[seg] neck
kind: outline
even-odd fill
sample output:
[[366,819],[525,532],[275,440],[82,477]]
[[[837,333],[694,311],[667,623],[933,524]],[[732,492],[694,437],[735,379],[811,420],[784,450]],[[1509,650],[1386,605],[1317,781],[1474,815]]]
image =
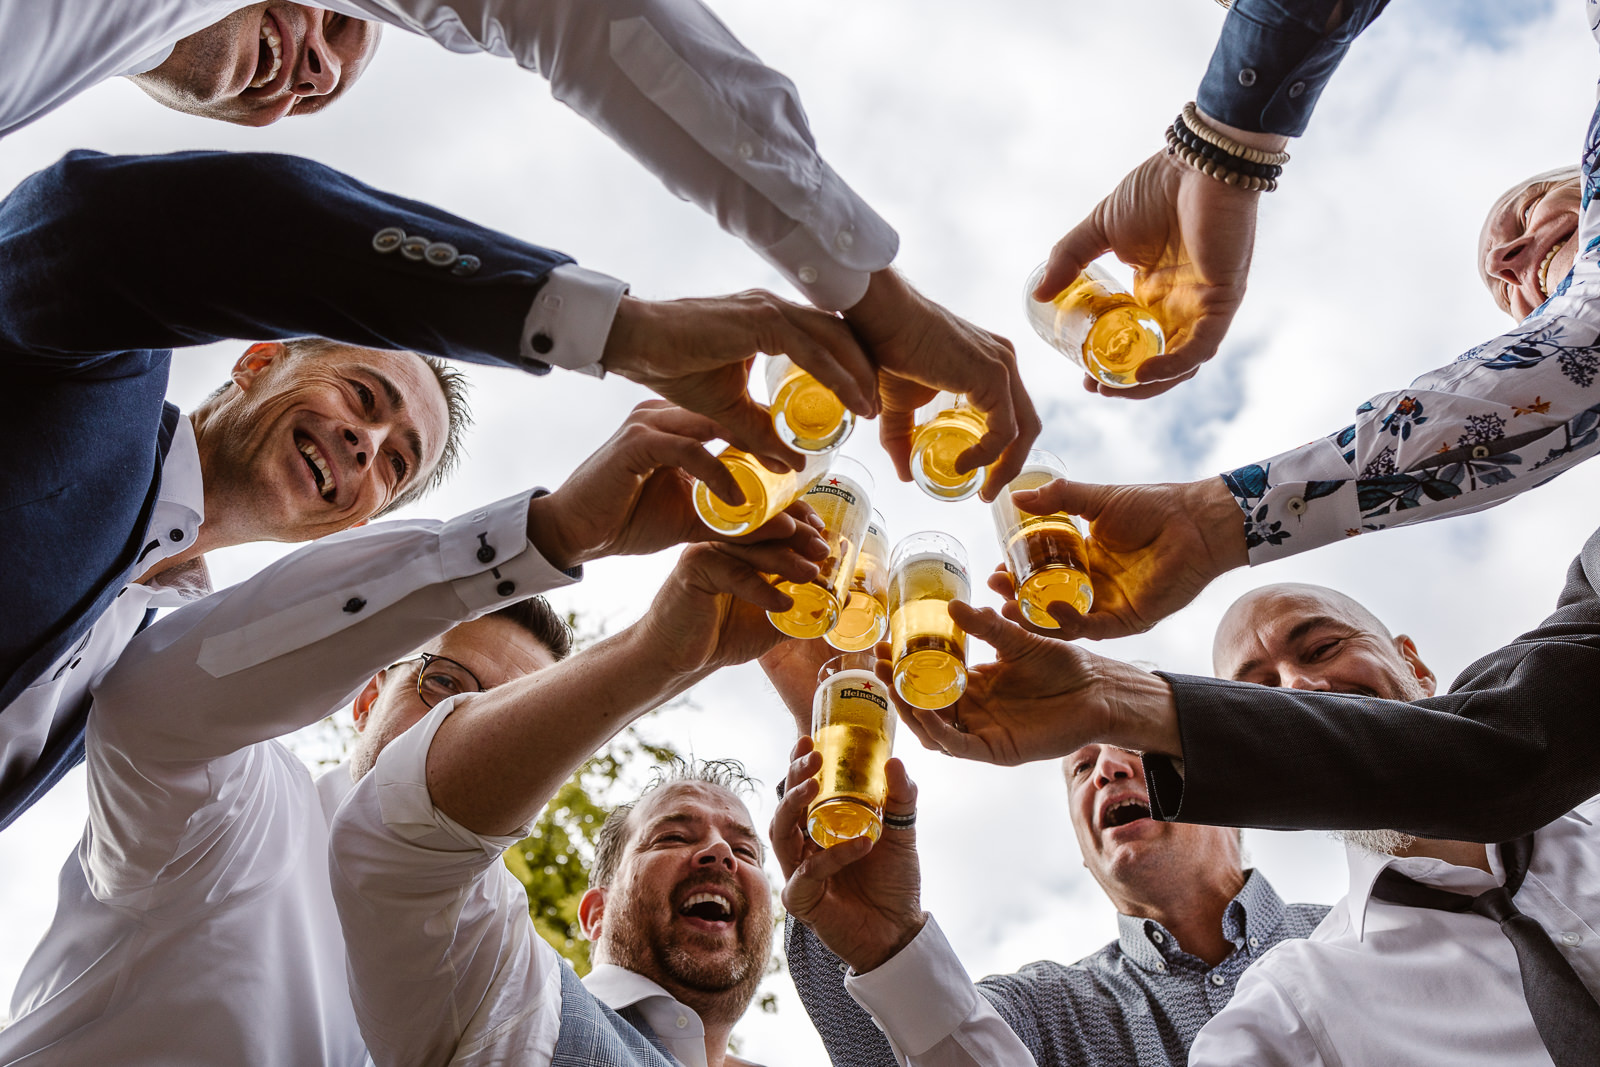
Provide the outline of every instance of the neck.
[[1475,868],[1490,873],[1487,848],[1484,844],[1471,842],[1437,840],[1417,838],[1410,845],[1394,850],[1394,855],[1407,858],[1416,857],[1435,858],[1458,866]]
[[1123,892],[1112,895],[1118,911],[1129,916],[1157,921],[1174,936],[1184,951],[1201,959],[1212,968],[1231,955],[1236,946],[1223,935],[1222,920],[1228,907],[1244,886],[1247,877],[1241,869],[1233,868],[1217,878],[1187,883],[1181,879],[1158,879],[1159,885],[1141,888],[1138,897],[1127,894],[1128,887],[1118,887]]

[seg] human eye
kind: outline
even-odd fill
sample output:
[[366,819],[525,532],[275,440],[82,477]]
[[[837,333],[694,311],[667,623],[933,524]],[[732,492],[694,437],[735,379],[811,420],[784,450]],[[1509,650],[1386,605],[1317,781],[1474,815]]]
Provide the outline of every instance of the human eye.
[[397,482],[404,480],[408,467],[404,458],[398,453],[390,452],[390,459]]
[[352,380],[352,385],[363,411],[370,413],[375,409],[375,396],[371,389],[361,382]]
[[1092,761],[1086,760],[1080,760],[1075,763],[1072,768],[1072,773],[1074,777],[1080,777],[1093,767]]

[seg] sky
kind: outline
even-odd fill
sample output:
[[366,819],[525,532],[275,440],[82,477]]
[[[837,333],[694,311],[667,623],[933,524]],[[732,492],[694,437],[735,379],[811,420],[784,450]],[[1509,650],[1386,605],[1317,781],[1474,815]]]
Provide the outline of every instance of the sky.
[[[1022,283],[1048,250],[1125,172],[1162,145],[1162,132],[1199,83],[1224,13],[1211,0],[997,0],[978,6],[946,0],[791,3],[714,0],[716,11],[758,56],[796,81],[824,158],[900,231],[899,268],[928,295],[1017,343],[1019,367],[1045,422],[1041,441],[1080,479],[1115,483],[1190,480],[1266,458],[1349,423],[1354,407],[1508,328],[1474,271],[1475,240],[1488,205],[1518,178],[1576,160],[1595,95],[1594,45],[1578,1],[1413,0],[1393,6],[1359,41],[1330,85],[1276,192],[1264,197],[1249,296],[1218,356],[1194,380],[1159,398],[1133,403],[1083,393],[1076,369],[1033,335],[1022,316]],[[76,147],[142,153],[206,147],[294,152],[576,257],[581,264],[630,281],[635,296],[660,300],[762,287],[796,296],[772,269],[693,206],[677,200],[605,137],[549,98],[544,82],[503,59],[450,55],[430,42],[390,31],[362,84],[327,114],[247,131],[165,112],[123,81],[100,86],[0,144],[0,190]],[[1266,581],[1312,581],[1345,590],[1415,642],[1441,680],[1535,624],[1553,604],[1567,564],[1600,518],[1600,465],[1591,464],[1490,512],[1356,539],[1220,579],[1192,605],[1143,636],[1098,645],[1096,651],[1185,673],[1208,674],[1211,631],[1237,595]],[[918,784],[924,901],[973,975],[1013,970],[1035,959],[1075,960],[1114,937],[1114,911],[1081,866],[1056,765],[992,768],[924,752],[906,731],[896,747]],[[412,512],[447,517],[531,485],[556,486],[647,394],[628,382],[469,367],[477,419],[462,472]],[[785,764],[793,726],[754,666],[722,671],[642,729],[698,756],[739,758],[770,785]],[[81,772],[0,837],[0,988],[9,988],[53,910],[55,873],[73,849],[85,815]],[[983,505],[937,502],[895,479],[868,423],[844,447],[870,468],[891,535],[942,529],[961,539],[979,576],[1000,558]],[[1287,899],[1331,903],[1345,891],[1342,849],[1324,835],[1247,832],[1247,853]],[[615,630],[638,618],[676,556],[592,562],[583,583],[550,598],[594,626]],[[738,1031],[745,1054],[773,1065],[818,1062],[822,1054],[790,984],[775,978],[778,1014],[747,1017]],[[189,408],[221,381],[242,343],[185,351],[176,358],[169,398]],[[211,564],[219,585],[241,580],[284,549],[257,545],[218,553]],[[771,818],[770,787],[751,798],[758,826]]]

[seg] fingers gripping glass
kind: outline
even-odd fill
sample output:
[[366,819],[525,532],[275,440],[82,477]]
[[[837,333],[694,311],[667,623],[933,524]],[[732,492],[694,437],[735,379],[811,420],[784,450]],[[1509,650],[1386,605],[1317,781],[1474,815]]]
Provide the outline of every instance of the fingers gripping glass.
[[416,685],[418,696],[429,709],[446,699],[465,693],[484,692],[485,688],[476,676],[463,665],[446,657],[421,652],[417,657],[395,662],[390,666],[390,670],[408,663],[420,662]]

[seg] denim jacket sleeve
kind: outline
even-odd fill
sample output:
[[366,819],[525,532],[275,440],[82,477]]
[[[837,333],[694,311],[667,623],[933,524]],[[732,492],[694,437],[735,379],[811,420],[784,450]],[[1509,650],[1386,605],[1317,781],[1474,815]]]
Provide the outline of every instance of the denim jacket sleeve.
[[[1236,0],[1230,11],[1196,98],[1202,111],[1227,124],[1246,130],[1292,136],[1301,136],[1323,90],[1355,38],[1380,15],[1389,0]],[[1330,28],[1328,23],[1340,14],[1342,19]]]

